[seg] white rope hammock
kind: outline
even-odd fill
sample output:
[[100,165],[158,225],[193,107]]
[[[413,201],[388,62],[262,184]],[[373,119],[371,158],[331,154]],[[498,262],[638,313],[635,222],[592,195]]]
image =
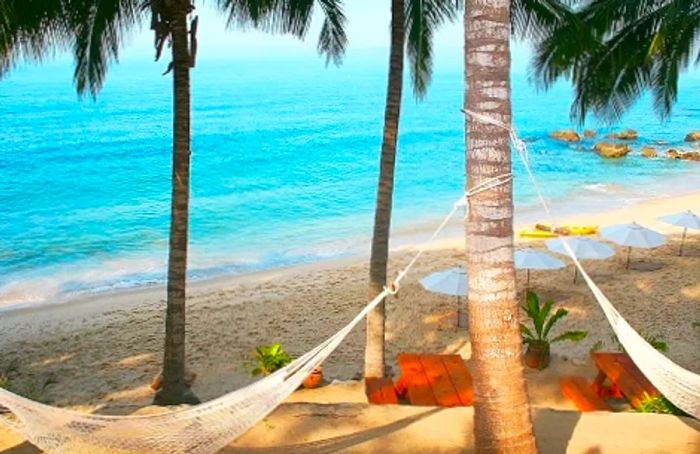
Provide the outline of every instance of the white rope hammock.
[[[669,400],[680,409],[696,418],[700,418],[700,375],[686,369],[675,363],[651,346],[620,314],[587,273],[575,255],[565,237],[561,237],[564,248],[589,287],[607,318],[616,336],[635,364],[652,384]],[[552,225],[552,229],[556,228],[556,221],[545,198],[530,166],[526,144],[519,138],[514,128],[490,117],[464,109],[465,113],[482,122],[505,129],[509,132],[511,141],[523,163],[531,183],[535,189],[540,202]]]
[[448,215],[391,284],[371,301],[343,328],[310,351],[283,368],[250,385],[203,404],[155,415],[139,416],[110,416],[81,413],[37,403],[0,388],[0,405],[10,410],[12,415],[0,416],[0,419],[39,448],[51,453],[66,454],[105,452],[109,453],[208,454],[217,452],[248,430],[270,413],[301,385],[304,379],[334,351],[356,325],[383,299],[398,292],[400,283],[429,245],[434,240],[460,208],[466,207],[468,197],[510,181],[512,175],[505,175],[488,180],[472,189],[456,202]]

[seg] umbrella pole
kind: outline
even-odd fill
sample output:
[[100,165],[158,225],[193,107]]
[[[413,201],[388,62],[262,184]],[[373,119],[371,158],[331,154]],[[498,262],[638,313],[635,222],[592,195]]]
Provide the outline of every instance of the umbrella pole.
[[630,257],[632,246],[628,247],[626,263],[625,269],[629,270],[630,261]]
[[461,303],[461,298],[458,294],[457,299],[457,306],[458,304],[457,313],[457,327],[460,328],[464,328],[467,326],[465,325],[463,326],[461,322],[462,317],[461,316],[464,311],[464,310]]
[[526,294],[529,293],[530,289],[530,269],[527,269],[526,274],[527,277],[526,282]]
[[679,254],[679,256],[682,256],[683,254],[684,242],[686,238],[687,232],[687,227],[685,227],[683,232],[681,244]]

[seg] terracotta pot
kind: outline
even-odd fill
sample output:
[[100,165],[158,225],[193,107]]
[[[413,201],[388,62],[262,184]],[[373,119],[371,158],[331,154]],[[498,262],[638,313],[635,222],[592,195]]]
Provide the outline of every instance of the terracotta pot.
[[550,363],[550,344],[545,342],[533,342],[529,344],[525,354],[525,363],[528,367],[541,370],[547,367]]
[[321,367],[316,367],[311,373],[303,382],[304,388],[311,389],[317,388],[321,384],[323,380],[323,373]]

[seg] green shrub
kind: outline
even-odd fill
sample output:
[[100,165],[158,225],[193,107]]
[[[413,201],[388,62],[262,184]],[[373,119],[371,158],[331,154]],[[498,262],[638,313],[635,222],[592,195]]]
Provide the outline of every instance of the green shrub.
[[0,371],[0,388],[5,389],[7,389],[9,387],[10,383],[9,377],[3,372]]
[[640,413],[651,413],[668,414],[680,416],[687,416],[687,414],[678,408],[671,402],[663,396],[651,396],[646,394],[636,411]]
[[286,353],[279,343],[274,344],[259,346],[254,351],[251,358],[245,365],[252,376],[257,376],[261,375],[266,376],[287,365],[292,361],[291,357]]

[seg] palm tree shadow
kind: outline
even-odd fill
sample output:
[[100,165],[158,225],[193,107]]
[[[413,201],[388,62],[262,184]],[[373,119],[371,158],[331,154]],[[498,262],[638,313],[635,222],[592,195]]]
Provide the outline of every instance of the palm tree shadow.
[[[534,413],[534,423],[537,440],[542,454],[557,454],[566,452],[572,438],[575,429],[581,417],[581,412],[563,411],[542,409]],[[551,430],[554,426],[558,430]]]
[[371,440],[403,429],[420,420],[431,416],[443,410],[442,408],[433,408],[431,410],[395,421],[389,424],[349,434],[326,439],[303,443],[279,446],[258,448],[248,447],[230,447],[223,450],[221,454],[319,454],[333,453]]
[[24,442],[20,444],[4,450],[0,451],[0,454],[39,454],[43,452],[30,443],[28,442]]

